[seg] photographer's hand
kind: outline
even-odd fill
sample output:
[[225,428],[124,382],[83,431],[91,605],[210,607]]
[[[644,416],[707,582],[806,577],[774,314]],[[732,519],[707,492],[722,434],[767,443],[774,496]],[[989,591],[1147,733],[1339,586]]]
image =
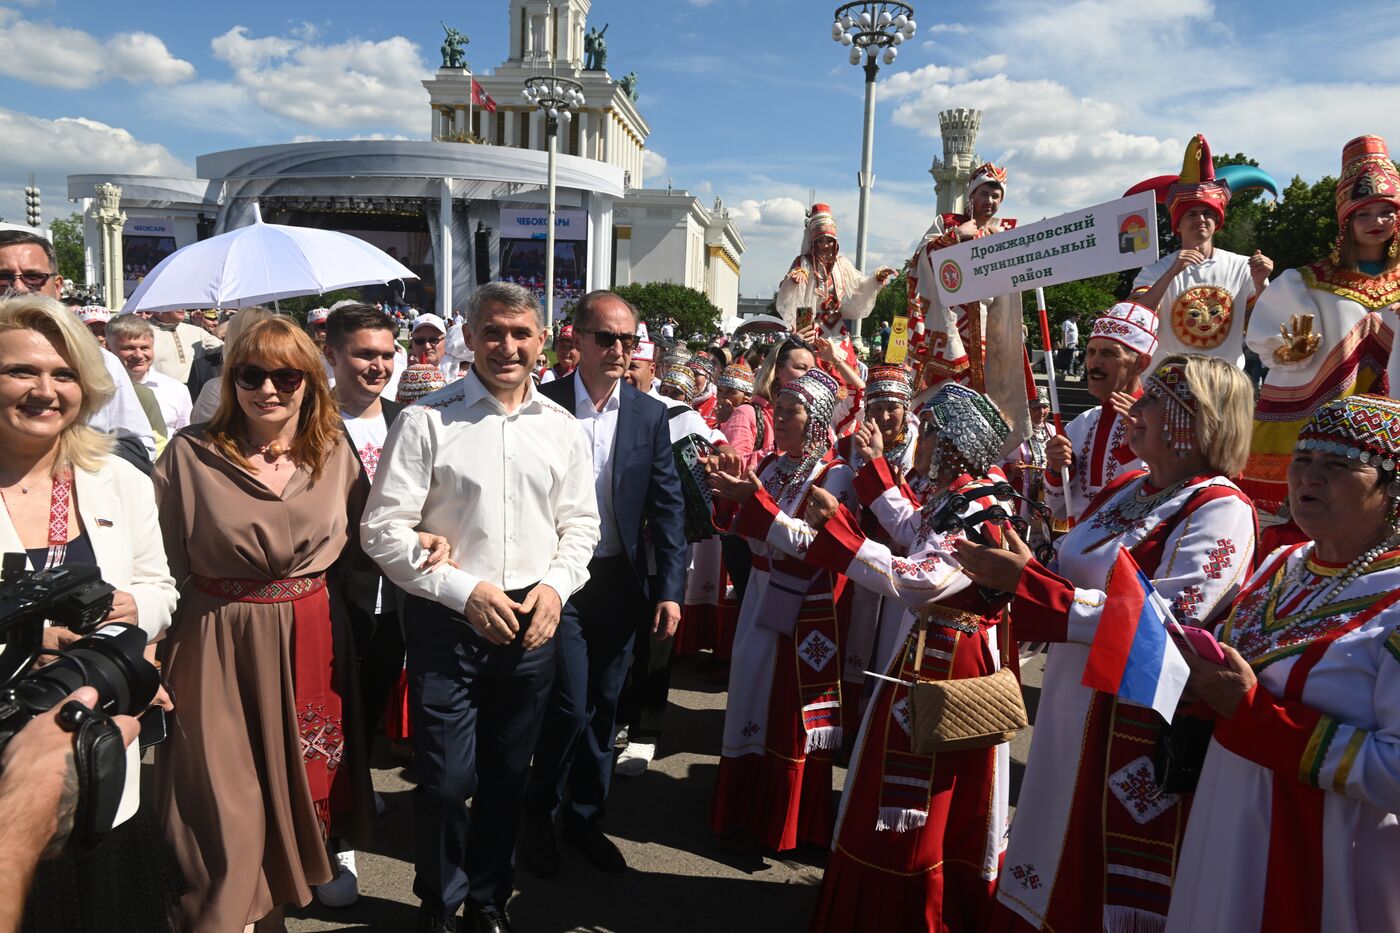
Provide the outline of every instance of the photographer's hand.
[[116,590],[113,596],[113,603],[110,611],[104,619],[104,623],[116,623],[138,625],[138,607],[132,595],[126,591]]
[[[58,713],[71,699],[91,708],[99,698],[96,689],[86,685],[57,704],[52,710],[33,719],[10,740],[0,758],[0,812],[11,815],[0,823],[0,930],[16,930],[37,862],[44,856],[58,853],[70,833],[77,804],[78,783],[74,767],[73,736],[59,724]],[[129,745],[139,734],[139,725],[133,717],[121,716],[112,720],[119,726],[125,743]]]
[[[79,634],[61,626],[48,626],[42,632],[42,650],[47,651],[59,651],[64,649],[81,638]],[[35,660],[35,667],[39,667],[52,662],[55,658],[42,655]]]

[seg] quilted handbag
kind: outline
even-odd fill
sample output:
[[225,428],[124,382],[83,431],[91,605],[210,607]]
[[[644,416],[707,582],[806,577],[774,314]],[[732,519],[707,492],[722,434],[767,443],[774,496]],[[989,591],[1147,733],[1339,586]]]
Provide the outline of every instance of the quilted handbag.
[[1018,731],[1028,726],[1028,715],[1017,674],[1007,666],[990,675],[952,680],[924,681],[916,679],[923,660],[927,628],[931,621],[931,615],[921,613],[914,670],[916,681],[910,688],[911,740],[913,753],[921,755],[932,755],[942,752],[987,747],[1010,741]]

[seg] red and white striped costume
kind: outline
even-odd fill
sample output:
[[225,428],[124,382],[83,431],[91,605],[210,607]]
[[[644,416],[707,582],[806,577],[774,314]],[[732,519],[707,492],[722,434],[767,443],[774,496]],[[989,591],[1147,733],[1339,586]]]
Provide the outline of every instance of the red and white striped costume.
[[1393,877],[1400,860],[1400,562],[1400,550],[1385,554],[1327,604],[1332,611],[1315,612],[1304,597],[1305,586],[1327,586],[1343,569],[1316,561],[1311,542],[1275,551],[1250,582],[1220,636],[1253,665],[1259,682],[1229,720],[1217,720],[1186,833],[1167,928],[1168,933],[1361,933],[1400,929],[1400,890]]
[[1030,753],[999,886],[992,930],[1161,930],[1190,797],[1160,794],[1152,778],[1152,757],[1163,720],[1154,712],[1082,685],[1089,649],[1100,622],[1108,575],[1121,549],[1126,547],[1183,624],[1199,625],[1226,610],[1248,576],[1257,540],[1253,504],[1227,479],[1216,474],[1192,477],[1162,491],[1151,488],[1142,472],[1125,475],[1106,488],[1075,527],[1057,543],[1056,565],[1048,570],[1034,561],[1026,565],[1011,609],[1016,636],[1023,641],[1051,641]]

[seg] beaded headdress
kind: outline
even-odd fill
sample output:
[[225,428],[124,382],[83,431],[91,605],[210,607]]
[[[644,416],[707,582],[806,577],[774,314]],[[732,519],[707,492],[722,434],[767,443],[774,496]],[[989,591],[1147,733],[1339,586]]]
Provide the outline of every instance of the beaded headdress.
[[723,372],[715,382],[719,388],[736,390],[750,395],[755,391],[754,373],[746,363],[741,360],[726,367]]
[[699,390],[693,371],[687,366],[673,366],[667,370],[666,374],[661,381],[661,385],[673,388],[681,392],[685,401],[689,402]]
[[702,352],[694,354],[685,365],[703,375],[711,382],[716,380],[718,368],[716,362],[708,353]]
[[825,453],[831,444],[829,426],[841,393],[841,387],[830,375],[819,369],[812,369],[797,379],[783,386],[778,395],[789,395],[805,407],[808,417],[803,450],[804,458],[811,458]]
[[678,367],[686,365],[692,357],[691,351],[685,347],[678,345],[665,352],[663,359],[664,363],[669,367]]
[[1320,408],[1299,434],[1295,450],[1309,450],[1334,454],[1374,466],[1379,470],[1393,473],[1400,462],[1400,402],[1378,395],[1355,395],[1334,401]]
[[881,365],[870,366],[864,396],[866,405],[877,402],[894,402],[908,407],[911,403],[912,397],[911,374],[901,365]]
[[921,417],[928,428],[938,433],[941,441],[935,453],[930,475],[937,476],[945,462],[945,445],[951,445],[970,472],[984,474],[1001,459],[1001,451],[1010,433],[1009,425],[993,401],[985,395],[962,385],[950,382],[944,385],[921,410]]
[[1390,158],[1384,138],[1374,135],[1366,135],[1352,139],[1343,149],[1342,169],[1336,188],[1336,209],[1340,226],[1344,229],[1351,214],[1364,205],[1378,201],[1385,201],[1400,208],[1400,176]]
[[1162,436],[1179,458],[1186,458],[1193,447],[1192,434],[1194,420],[1198,410],[1196,398],[1187,379],[1185,363],[1175,362],[1160,367],[1144,380],[1144,393],[1153,398],[1165,398],[1167,403]]
[[1049,394],[1047,388],[1043,387],[1037,387],[1035,400],[1031,403],[1031,407],[1050,408],[1050,403]]

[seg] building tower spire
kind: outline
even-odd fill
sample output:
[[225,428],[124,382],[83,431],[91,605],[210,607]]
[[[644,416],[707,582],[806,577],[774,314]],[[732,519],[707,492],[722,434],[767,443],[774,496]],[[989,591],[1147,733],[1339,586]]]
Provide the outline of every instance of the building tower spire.
[[976,153],[975,144],[983,113],[975,109],[959,108],[940,112],[939,119],[943,148],[943,156],[934,158],[929,172],[934,178],[938,212],[942,214],[963,212],[967,184],[980,160]]

